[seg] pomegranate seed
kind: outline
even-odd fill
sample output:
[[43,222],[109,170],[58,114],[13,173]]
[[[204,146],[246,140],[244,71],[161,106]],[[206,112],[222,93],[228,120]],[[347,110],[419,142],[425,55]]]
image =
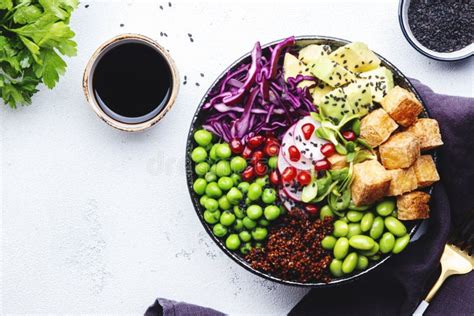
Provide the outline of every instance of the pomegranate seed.
[[253,165],[254,165],[259,161],[263,159],[264,155],[262,151],[260,150],[256,150],[252,155],[250,163]]
[[265,137],[260,135],[256,135],[248,139],[248,146],[253,149],[257,148],[258,147],[264,143],[266,139]]
[[240,140],[238,139],[233,139],[230,143],[230,147],[232,152],[235,154],[239,154],[243,152],[244,148],[244,147]]
[[271,157],[274,156],[278,155],[279,149],[280,148],[278,144],[272,143],[268,143],[267,141],[267,145],[266,145],[264,150],[266,154],[267,155]]
[[276,138],[272,136],[269,136],[268,138],[267,136],[266,145],[272,144],[276,144],[279,145],[280,143],[280,141]]
[[330,143],[327,143],[323,145],[320,150],[322,154],[326,157],[328,157],[332,156],[335,152],[336,150],[334,144]]
[[293,145],[289,147],[288,150],[290,160],[295,162],[299,161],[301,157],[301,153],[300,152],[297,148],[297,147]]
[[306,212],[312,215],[317,215],[317,214],[319,210],[318,206],[317,206],[313,204],[308,204],[305,206],[305,210],[308,211]]
[[315,162],[314,167],[316,171],[328,170],[330,168],[330,164],[328,160],[326,159],[322,159]]
[[280,181],[280,177],[277,170],[273,170],[270,174],[269,179],[272,184],[276,186],[277,185],[278,185]]
[[286,168],[285,169],[281,176],[282,176],[282,180],[286,182],[290,182],[291,181],[296,177],[297,171],[295,167],[290,166]]
[[311,176],[309,172],[305,171],[301,171],[298,175],[297,177],[297,181],[301,184],[299,185],[305,186],[311,183]]
[[259,176],[265,175],[266,174],[268,169],[266,165],[261,161],[257,161],[254,168],[255,169],[255,173]]
[[351,130],[347,130],[349,131],[344,131],[342,134],[343,137],[348,141],[354,141],[356,138],[356,134]]
[[242,153],[242,157],[246,159],[249,159],[252,155],[253,152],[252,149],[247,146],[246,146],[243,151]]
[[253,179],[255,176],[255,171],[253,167],[254,166],[249,166],[242,172],[241,176],[244,181],[248,181]]
[[304,135],[305,140],[309,140],[311,137],[315,129],[315,127],[314,125],[310,123],[307,123],[302,126],[303,137]]

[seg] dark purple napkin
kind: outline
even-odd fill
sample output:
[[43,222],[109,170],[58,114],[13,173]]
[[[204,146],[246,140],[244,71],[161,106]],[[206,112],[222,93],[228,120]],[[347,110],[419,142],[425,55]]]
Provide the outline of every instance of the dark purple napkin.
[[[438,120],[445,145],[439,151],[438,167],[442,181],[435,186],[431,202],[431,217],[428,221],[427,232],[418,240],[414,242],[401,254],[393,257],[379,269],[359,281],[337,287],[313,290],[295,306],[289,315],[411,315],[436,279],[439,268],[439,260],[451,226],[459,224],[474,207],[474,99],[437,94],[417,80],[411,80],[422,97],[432,117]],[[426,311],[424,315],[474,315],[474,272],[467,275],[454,276],[447,280]],[[147,310],[146,316],[163,315],[223,315],[214,310],[184,303],[178,303],[164,299],[157,299],[154,305]]]

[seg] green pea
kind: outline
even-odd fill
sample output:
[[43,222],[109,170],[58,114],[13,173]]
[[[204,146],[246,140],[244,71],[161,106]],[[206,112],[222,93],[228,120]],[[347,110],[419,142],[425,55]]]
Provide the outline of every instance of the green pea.
[[264,177],[260,177],[255,180],[255,183],[261,186],[262,187],[263,187],[268,184],[268,176],[262,176]]
[[218,159],[216,152],[217,149],[220,144],[214,144],[211,148],[209,153],[209,157],[213,160],[214,160],[214,161]]
[[369,262],[367,257],[359,254],[357,264],[357,269],[361,270],[365,270],[368,266],[368,264]]
[[224,211],[220,217],[220,223],[225,226],[229,226],[233,224],[236,218],[234,214],[228,211]]
[[240,191],[244,193],[247,193],[250,185],[248,182],[242,182],[237,185],[239,186],[237,186]]
[[346,257],[347,253],[348,255],[349,247],[349,242],[347,238],[344,237],[340,237],[336,242],[333,250],[333,254],[336,259],[340,259],[341,260]]
[[226,159],[230,157],[232,153],[230,147],[227,143],[221,143],[223,144],[219,144],[219,145],[216,149],[216,154],[218,158],[222,159]]
[[219,207],[222,210],[230,210],[232,206],[228,199],[225,195],[224,195],[220,197],[218,201]]
[[327,250],[332,250],[334,247],[337,241],[335,237],[331,236],[325,236],[321,242],[322,247]]
[[389,232],[385,232],[379,241],[380,251],[385,254],[391,252],[394,247],[395,243],[395,238],[393,234]]
[[244,230],[239,233],[239,238],[244,242],[248,242],[250,241],[252,237],[250,233],[248,231]]
[[255,201],[259,199],[262,194],[262,188],[259,184],[254,182],[255,183],[250,184],[247,194],[248,198],[252,201]]
[[342,270],[344,274],[349,274],[353,272],[357,265],[358,260],[358,256],[356,252],[351,252],[344,260],[342,266]]
[[373,224],[374,218],[374,214],[370,212],[368,213],[367,213],[362,217],[360,225],[362,232],[368,232],[372,226]]
[[240,246],[241,243],[239,238],[237,234],[230,234],[227,238],[225,243],[227,248],[230,250],[237,250]]
[[362,234],[361,225],[358,223],[349,223],[348,226],[349,230],[348,231],[347,238],[351,238],[351,237],[356,235],[360,235]]
[[232,187],[227,193],[227,198],[231,204],[237,204],[243,199],[243,195],[241,191],[238,189],[234,187]]
[[263,218],[262,218],[258,220],[258,225],[265,227],[267,227],[270,223],[267,219]]
[[215,182],[217,179],[217,177],[215,173],[213,172],[207,172],[205,175],[205,179],[208,183],[211,182]]
[[233,210],[235,215],[238,219],[243,219],[245,217],[245,213],[243,209],[239,206],[238,205],[234,206]]
[[251,231],[252,238],[257,241],[261,241],[265,239],[267,237],[268,231],[266,228],[262,227],[257,227]]
[[231,173],[230,165],[228,161],[222,160],[216,164],[216,173],[218,177],[220,177],[229,176]]
[[370,237],[371,237],[375,240],[379,239],[381,237],[384,230],[384,222],[382,217],[378,216],[374,219],[374,220],[371,228],[369,233]]
[[203,176],[209,171],[210,167],[208,163],[206,162],[203,162],[196,164],[195,169],[196,174],[199,176]]
[[219,220],[221,213],[220,215],[220,211],[216,210],[218,211],[211,212],[207,210],[203,213],[204,220],[209,224],[216,224]]
[[346,236],[349,230],[348,225],[347,223],[341,220],[336,220],[334,223],[334,228],[333,235],[336,237],[342,237]]
[[320,219],[323,220],[324,220],[325,217],[334,217],[334,213],[333,212],[329,206],[330,205],[326,205],[322,207],[320,211]]
[[342,267],[343,262],[342,261],[337,259],[333,259],[330,264],[329,267],[331,274],[336,277],[340,277],[343,276]]
[[213,231],[214,235],[218,237],[224,237],[227,233],[227,229],[226,227],[219,223],[218,222],[215,226],[214,224]]
[[201,196],[200,201],[200,205],[204,207],[205,207],[205,202],[206,202],[208,198],[206,195],[202,195],[204,196]]
[[371,238],[367,236],[363,235],[355,235],[357,236],[352,236],[349,240],[349,245],[354,248],[360,250],[369,250],[373,248],[375,244],[375,241]]
[[277,166],[278,157],[276,156],[272,156],[274,157],[270,157],[268,161],[268,165],[271,169],[275,169]]
[[210,168],[209,172],[216,174],[216,169],[217,165],[216,164],[212,164]]
[[221,195],[222,197],[222,190],[221,190],[216,182],[212,182],[208,184],[205,189],[205,192],[208,197],[219,198]]
[[251,251],[252,247],[250,242],[245,243],[240,249],[240,252],[244,255],[248,254]]
[[208,198],[206,201],[204,206],[208,211],[213,212],[218,209],[219,205],[218,201],[212,198]]
[[263,202],[267,204],[269,204],[273,203],[276,199],[276,194],[277,196],[275,189],[271,188],[267,188],[263,190],[262,197],[261,197]]
[[372,256],[379,252],[379,244],[375,242],[373,248],[369,250],[363,250],[359,251],[360,254],[366,256]]
[[407,234],[403,236],[396,239],[392,252],[395,254],[397,254],[401,252],[405,249],[408,244],[410,240],[410,236]]
[[338,219],[348,224],[349,222],[349,221],[346,216],[342,217]]
[[256,227],[257,222],[253,220],[246,216],[242,219],[244,227],[250,230]]
[[264,208],[264,215],[267,220],[273,220],[277,219],[280,215],[280,208],[274,205],[270,205]]
[[376,206],[376,212],[381,216],[387,216],[391,214],[395,209],[395,201],[392,199],[386,199],[381,202],[379,202]]
[[373,261],[377,261],[380,260],[381,256],[379,255],[372,255],[374,256],[370,256],[369,259]]
[[236,232],[240,232],[242,231],[244,226],[243,227],[243,223],[241,219],[236,219],[233,225],[232,229]]
[[201,146],[206,146],[210,144],[212,140],[212,135],[209,131],[202,129],[198,130],[194,133],[194,140]]
[[402,222],[401,222],[397,219],[395,217],[389,216],[390,217],[386,217],[384,222],[387,229],[389,231],[393,234],[398,237],[404,236],[407,232],[406,228]]
[[239,156],[238,156],[231,158],[230,166],[232,171],[235,172],[242,172],[247,166],[247,161],[243,158]]
[[257,220],[258,219],[262,216],[263,212],[262,207],[258,205],[254,204],[252,205],[251,205],[247,208],[246,213],[249,218],[253,220]]
[[207,158],[207,154],[206,150],[202,147],[197,147],[195,148],[194,148],[191,154],[191,158],[195,163],[199,163],[205,161]]
[[223,177],[219,178],[218,182],[217,182],[220,189],[224,191],[228,191],[229,189],[233,187],[233,182],[231,178],[229,177]]
[[241,176],[238,174],[234,173],[230,176],[233,182],[234,186],[236,186],[240,183],[241,179]]
[[252,200],[250,200],[247,196],[244,201],[244,205],[247,205],[252,204]]
[[196,194],[201,195],[202,195],[206,192],[207,188],[207,182],[206,180],[202,178],[197,178],[199,179],[196,179],[193,185],[193,188]]
[[360,222],[364,214],[360,212],[354,211],[348,211],[346,214],[346,216],[350,222]]

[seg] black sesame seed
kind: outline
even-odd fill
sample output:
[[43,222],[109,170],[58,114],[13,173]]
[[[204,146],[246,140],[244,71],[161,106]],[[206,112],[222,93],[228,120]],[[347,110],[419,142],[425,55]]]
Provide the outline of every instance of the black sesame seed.
[[87,4],[83,7],[88,8],[89,6],[89,4]]

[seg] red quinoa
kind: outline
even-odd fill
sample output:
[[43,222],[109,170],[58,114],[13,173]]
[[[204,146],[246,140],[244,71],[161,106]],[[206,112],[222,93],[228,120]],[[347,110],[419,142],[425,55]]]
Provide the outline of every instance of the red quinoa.
[[311,282],[328,282],[331,280],[329,272],[327,268],[330,263],[332,258],[329,252],[321,247],[321,241],[326,235],[331,234],[333,229],[332,218],[326,217],[324,221],[308,217],[304,211],[295,208],[283,218],[281,224],[275,226],[270,229],[269,236],[265,245],[261,248],[255,248],[244,258],[250,263],[253,268],[285,280],[297,281],[302,283]]

